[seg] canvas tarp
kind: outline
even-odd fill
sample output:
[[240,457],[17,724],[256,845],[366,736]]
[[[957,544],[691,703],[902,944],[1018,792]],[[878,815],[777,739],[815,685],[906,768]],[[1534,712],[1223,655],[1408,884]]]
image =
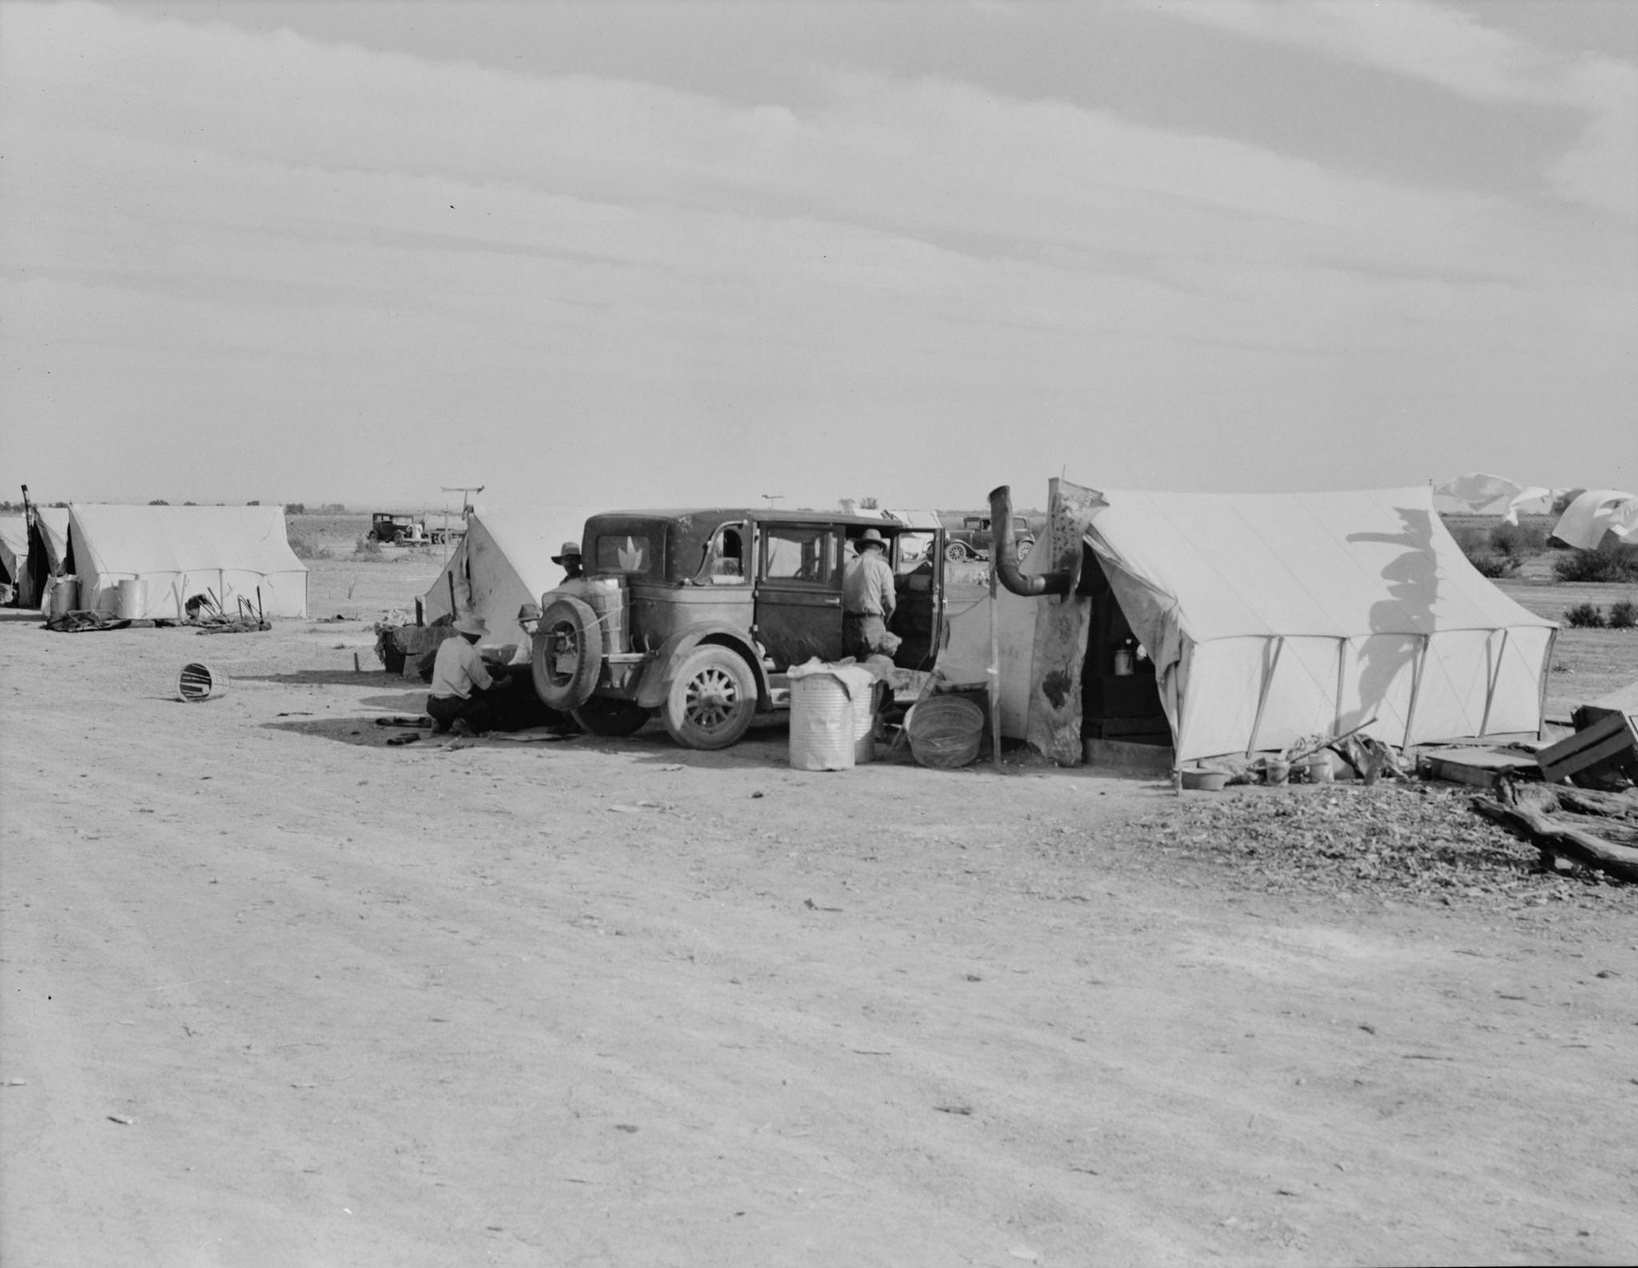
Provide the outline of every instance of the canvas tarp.
[[563,575],[561,566],[550,562],[562,543],[543,528],[538,517],[496,511],[475,512],[467,519],[465,535],[435,582],[424,596],[424,611],[429,622],[451,612],[451,585],[456,606],[462,614],[472,612],[483,618],[489,632],[482,641],[484,646],[516,645],[513,661],[528,660],[531,645],[516,621],[520,607],[528,603],[538,604],[543,593],[557,587]]
[[35,506],[34,511],[33,532],[44,555],[45,564],[49,574],[54,575],[61,570],[68,556],[69,510],[66,506]]
[[[1251,750],[1276,750],[1304,736],[1335,733],[1374,718],[1367,732],[1394,745],[1539,731],[1554,624],[1514,603],[1470,565],[1434,511],[1429,487],[1352,492],[1269,494],[1198,494],[1088,490],[1054,480],[1052,533],[1071,525],[1100,564],[1131,627],[1152,656],[1179,763]],[[1026,737],[1062,761],[1078,738],[1080,679],[1088,622],[1073,615],[1087,603],[1038,598]]]
[[1552,531],[1552,536],[1574,548],[1593,549],[1598,548],[1608,534],[1620,541],[1638,546],[1638,496],[1617,490],[1601,489],[1587,491],[1575,498],[1566,509]]
[[137,580],[139,601],[126,615],[144,619],[184,619],[189,597],[210,592],[228,614],[235,614],[237,598],[243,597],[269,617],[305,617],[307,613],[307,570],[288,545],[283,509],[277,506],[189,507],[72,504],[69,510],[71,540],[81,608],[112,616],[119,612],[119,582]]
[[0,580],[21,590],[28,589],[28,523],[22,515],[0,515]]

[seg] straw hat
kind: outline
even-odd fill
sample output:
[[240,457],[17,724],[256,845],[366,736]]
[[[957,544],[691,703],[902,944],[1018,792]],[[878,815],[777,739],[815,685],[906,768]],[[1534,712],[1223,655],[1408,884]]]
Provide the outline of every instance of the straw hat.
[[565,541],[560,549],[560,553],[551,557],[551,562],[561,565],[566,557],[582,558],[582,552],[580,544],[574,541]]
[[865,529],[857,540],[857,549],[862,550],[867,546],[874,545],[885,552],[886,543],[880,532],[875,527]]
[[484,620],[479,616],[468,614],[457,619],[454,623],[454,628],[458,633],[475,637],[481,637],[488,632]]

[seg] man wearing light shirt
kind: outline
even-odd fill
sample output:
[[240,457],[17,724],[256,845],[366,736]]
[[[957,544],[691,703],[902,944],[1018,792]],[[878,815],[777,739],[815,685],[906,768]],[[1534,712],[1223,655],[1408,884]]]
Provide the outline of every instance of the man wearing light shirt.
[[896,603],[894,574],[885,559],[885,542],[879,530],[868,527],[857,540],[857,556],[848,566],[843,578],[844,651],[862,661],[877,652],[891,655],[898,645],[898,639],[887,631],[887,622],[891,619]]
[[468,615],[455,620],[456,636],[444,640],[436,654],[427,708],[436,732],[460,735],[481,735],[491,728],[493,714],[490,693],[499,689],[478,651],[477,644],[487,631],[481,618]]

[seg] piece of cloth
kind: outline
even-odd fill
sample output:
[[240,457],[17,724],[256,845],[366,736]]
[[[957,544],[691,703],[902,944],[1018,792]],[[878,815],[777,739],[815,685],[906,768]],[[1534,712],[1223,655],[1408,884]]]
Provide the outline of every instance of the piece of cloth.
[[843,606],[845,614],[859,616],[874,616],[886,619],[892,616],[896,602],[896,596],[893,573],[878,549],[867,548],[848,566],[843,583]]
[[488,690],[494,683],[476,645],[463,637],[446,638],[438,647],[434,662],[430,695],[435,698],[468,698],[475,689],[481,691]]

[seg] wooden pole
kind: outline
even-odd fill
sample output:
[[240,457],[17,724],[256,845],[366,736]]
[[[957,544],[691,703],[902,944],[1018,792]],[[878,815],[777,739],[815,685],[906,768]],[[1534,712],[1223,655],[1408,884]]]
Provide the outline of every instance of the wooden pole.
[[999,668],[998,597],[998,577],[992,549],[992,556],[989,580],[989,614],[988,623],[989,645],[989,661],[987,669],[987,688],[989,704],[993,763],[997,770],[1002,768]]

